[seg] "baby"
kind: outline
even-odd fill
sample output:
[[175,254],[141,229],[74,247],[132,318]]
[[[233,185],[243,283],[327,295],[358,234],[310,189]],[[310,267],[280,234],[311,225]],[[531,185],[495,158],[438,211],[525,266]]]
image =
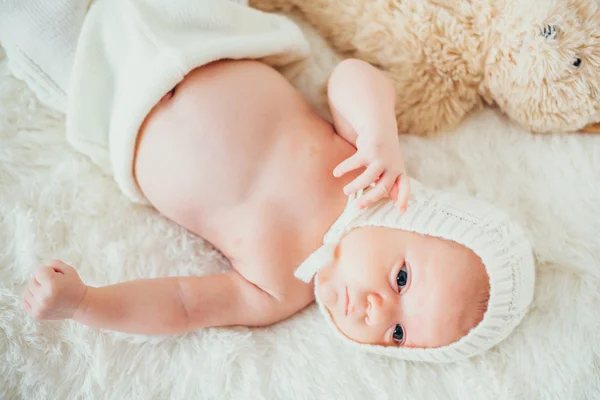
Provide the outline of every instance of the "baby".
[[532,300],[534,275],[531,249],[522,231],[499,211],[481,201],[428,189],[406,176],[394,114],[396,95],[388,79],[372,66],[359,60],[346,60],[336,67],[327,83],[333,125],[319,117],[276,68],[290,65],[308,55],[308,46],[299,29],[288,18],[267,14],[224,0],[180,2],[96,0],[91,7],[80,38],[73,71],[67,126],[68,141],[113,175],[123,193],[135,202],[153,205],[160,213],[215,245],[230,261],[233,269],[222,274],[137,280],[103,287],[86,286],[72,267],[56,260],[36,272],[23,298],[26,311],[37,319],[71,319],[90,326],[140,334],[176,334],[211,326],[266,326],[292,316],[315,300],[338,336],[351,345],[403,359],[446,362],[473,356],[503,340],[524,316]]

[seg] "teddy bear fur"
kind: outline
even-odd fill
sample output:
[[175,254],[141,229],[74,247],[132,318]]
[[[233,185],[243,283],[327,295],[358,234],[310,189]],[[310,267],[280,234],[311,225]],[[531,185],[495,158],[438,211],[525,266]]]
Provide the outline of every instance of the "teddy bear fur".
[[600,0],[411,0],[250,0],[250,5],[262,11],[290,13],[300,16],[310,23],[341,56],[363,59],[386,72],[395,85],[397,96],[396,107],[399,132],[426,135],[454,129],[468,113],[485,105],[497,106],[512,119],[534,132],[572,132],[586,129],[593,131],[600,119]]

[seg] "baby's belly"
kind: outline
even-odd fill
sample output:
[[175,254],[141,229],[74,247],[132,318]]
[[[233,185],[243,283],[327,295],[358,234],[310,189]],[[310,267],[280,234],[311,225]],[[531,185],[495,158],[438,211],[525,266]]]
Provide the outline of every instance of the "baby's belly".
[[229,238],[246,236],[245,230],[257,232],[257,225],[263,222],[282,226],[326,208],[328,200],[339,206],[342,185],[333,180],[332,171],[337,163],[349,155],[350,147],[342,145],[328,123],[318,118],[295,90],[273,70],[258,62],[222,62],[196,70],[179,85],[172,99],[158,105],[141,129],[136,162],[136,177],[142,190],[152,204],[164,215],[194,232],[225,247],[235,247],[235,239],[230,243]]

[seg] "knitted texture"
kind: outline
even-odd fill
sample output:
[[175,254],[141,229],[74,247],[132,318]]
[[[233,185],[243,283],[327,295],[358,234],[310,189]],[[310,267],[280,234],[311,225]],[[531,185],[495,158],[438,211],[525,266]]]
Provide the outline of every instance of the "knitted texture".
[[0,3],[0,42],[7,54],[11,71],[17,77],[25,81],[41,102],[54,109],[62,112],[66,110],[68,83],[74,55],[80,30],[84,20],[90,0],[5,0]]
[[500,210],[482,201],[448,192],[429,189],[412,179],[412,191],[406,214],[401,216],[393,201],[385,198],[362,211],[357,208],[354,201],[363,193],[350,197],[346,209],[325,235],[323,246],[313,253],[295,272],[296,277],[308,282],[325,264],[332,261],[335,249],[342,237],[352,229],[365,226],[377,226],[395,228],[454,241],[470,249],[481,258],[490,280],[490,296],[487,309],[481,322],[459,341],[439,348],[408,348],[361,344],[354,342],[339,332],[318,296],[318,281],[315,277],[315,296],[320,309],[328,322],[340,338],[350,345],[383,355],[409,360],[435,362],[454,362],[477,355],[504,340],[520,322],[528,310],[533,298],[535,278],[534,260],[531,246],[523,231]]
[[106,172],[113,175],[124,194],[134,202],[147,203],[133,176],[132,167],[137,133],[144,119],[161,97],[176,85],[193,69],[220,59],[260,59],[273,66],[281,67],[303,59],[309,54],[309,46],[299,28],[288,18],[255,10],[233,1],[205,0],[171,2],[155,0],[126,1],[122,0],[96,0],[91,6],[83,26],[74,62],[67,114],[67,139],[78,150],[87,155]]

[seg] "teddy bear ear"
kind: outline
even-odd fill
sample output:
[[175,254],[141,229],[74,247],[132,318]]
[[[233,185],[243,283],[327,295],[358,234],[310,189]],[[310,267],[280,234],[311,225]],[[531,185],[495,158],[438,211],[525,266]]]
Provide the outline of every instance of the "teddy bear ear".
[[542,36],[546,38],[551,40],[555,40],[557,36],[558,29],[556,25],[554,25],[548,24],[541,28],[540,33]]

